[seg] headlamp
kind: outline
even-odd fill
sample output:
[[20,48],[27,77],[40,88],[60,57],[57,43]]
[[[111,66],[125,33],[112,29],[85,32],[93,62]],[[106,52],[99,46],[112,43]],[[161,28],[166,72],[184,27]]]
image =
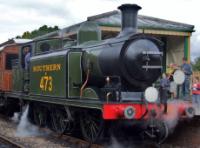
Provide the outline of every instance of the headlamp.
[[154,87],[149,87],[147,88],[146,89],[144,95],[146,100],[151,103],[156,102],[158,98],[158,90]]

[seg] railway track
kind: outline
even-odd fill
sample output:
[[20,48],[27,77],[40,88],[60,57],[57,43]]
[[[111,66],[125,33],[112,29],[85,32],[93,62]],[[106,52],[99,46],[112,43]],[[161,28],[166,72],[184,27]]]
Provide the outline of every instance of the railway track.
[[59,135],[55,134],[56,138],[60,139],[58,138],[60,138],[64,141],[67,141],[71,147],[75,147],[86,148],[103,148],[103,146],[95,144],[92,144],[84,140],[74,137],[67,135]]
[[[18,124],[13,122],[5,116],[1,115],[0,116],[0,143],[9,147],[20,148],[27,148],[25,147],[34,148],[38,148],[43,147],[41,148],[49,147],[53,147],[60,148],[64,147],[71,148],[75,147],[84,148],[99,148],[104,147],[99,145],[93,144],[91,144],[81,139],[67,135],[59,135],[54,132],[53,132],[46,128],[38,128],[39,133],[48,133],[46,134],[42,134],[25,136],[22,137],[16,136],[17,126]],[[1,144],[0,146],[1,148]]]
[[0,146],[1,148],[1,144],[6,145],[6,147],[19,148],[26,148],[24,146],[14,141],[13,141],[10,139],[0,134]]

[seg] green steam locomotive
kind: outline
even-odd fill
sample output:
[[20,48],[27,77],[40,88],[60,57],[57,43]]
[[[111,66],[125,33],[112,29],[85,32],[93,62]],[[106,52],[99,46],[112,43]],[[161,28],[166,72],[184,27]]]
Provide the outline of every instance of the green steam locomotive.
[[[90,141],[95,142],[99,137],[105,133],[105,130],[109,122],[113,122],[117,124],[117,121],[134,123],[135,122],[142,124],[144,128],[150,137],[156,137],[160,141],[166,138],[168,133],[168,128],[162,121],[159,116],[163,109],[162,105],[157,106],[158,93],[156,89],[151,86],[158,78],[161,74],[162,70],[162,42],[155,38],[137,33],[137,12],[141,7],[134,4],[125,4],[120,6],[122,22],[122,29],[117,37],[105,40],[101,40],[101,31],[96,23],[89,21],[82,24],[78,32],[78,36],[76,41],[66,38],[51,38],[40,40],[35,40],[22,45],[20,50],[18,59],[13,61],[12,66],[12,73],[13,85],[11,91],[6,91],[1,93],[1,101],[2,107],[6,108],[10,116],[15,112],[19,111],[24,104],[29,104],[29,117],[32,122],[40,126],[47,126],[59,133],[71,132],[79,127],[84,138]],[[29,48],[31,55],[30,62],[27,70],[25,67],[25,48]],[[144,92],[149,90],[152,93],[144,95]],[[154,126],[151,125],[154,123],[159,123]]]

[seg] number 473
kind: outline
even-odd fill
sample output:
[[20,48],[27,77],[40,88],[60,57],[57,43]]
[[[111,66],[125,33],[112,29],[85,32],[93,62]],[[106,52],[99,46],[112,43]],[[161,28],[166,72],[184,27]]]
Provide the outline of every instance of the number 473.
[[50,76],[44,75],[46,76],[42,76],[40,80],[40,87],[42,91],[52,91],[53,89],[53,85],[52,81],[53,83],[53,78]]

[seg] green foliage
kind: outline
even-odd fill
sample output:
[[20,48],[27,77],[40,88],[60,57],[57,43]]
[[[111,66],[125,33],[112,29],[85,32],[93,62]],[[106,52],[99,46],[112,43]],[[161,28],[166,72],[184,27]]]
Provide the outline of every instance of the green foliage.
[[200,57],[196,58],[194,63],[192,63],[193,69],[195,71],[200,71]]
[[48,25],[44,25],[42,26],[38,29],[34,30],[31,32],[28,31],[24,32],[22,36],[16,36],[16,38],[31,39],[45,34],[55,31],[59,30],[58,26],[50,27],[46,26]]

